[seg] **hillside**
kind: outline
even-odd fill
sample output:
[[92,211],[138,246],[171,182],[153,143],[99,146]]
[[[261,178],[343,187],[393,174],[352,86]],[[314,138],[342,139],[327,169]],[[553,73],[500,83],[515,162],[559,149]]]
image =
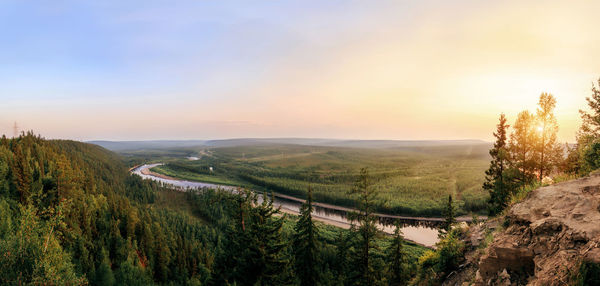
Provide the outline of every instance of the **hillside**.
[[[450,285],[472,282],[477,285],[600,285],[600,172],[587,177],[539,188],[531,191],[523,201],[512,206],[504,216],[477,226],[471,226],[464,239],[468,248],[473,249],[465,254],[466,260],[462,270],[449,277],[445,284]],[[489,240],[493,234],[493,240]]]
[[198,220],[181,212],[173,211],[153,205],[160,197],[158,186],[129,175],[125,166],[117,155],[98,146],[71,141],[57,140],[46,140],[29,134],[12,140],[2,138],[0,145],[0,254],[0,284],[16,285],[25,284],[68,285],[88,284],[97,285],[145,285],[170,281],[179,284],[208,280],[207,267],[211,262],[211,254],[205,251],[211,231]]
[[[257,195],[250,193],[238,195],[206,189],[185,193],[165,189],[150,181],[143,181],[140,177],[129,175],[121,157],[97,145],[62,140],[47,140],[28,133],[15,139],[1,138],[0,143],[0,257],[0,285],[181,285],[299,285],[300,275],[294,263],[298,217],[282,214],[267,201],[258,204]],[[357,270],[354,263],[359,255],[356,245],[360,240],[357,232],[316,223],[318,246],[313,252],[315,262],[302,264],[319,270],[318,280],[323,285],[350,284]],[[375,274],[381,282],[390,277],[409,277],[414,273],[418,259],[426,248],[403,241],[401,236],[391,238],[378,234],[371,242],[377,247],[373,252],[373,262],[380,266]],[[394,258],[400,268],[393,270],[384,266],[392,259],[387,253],[395,253]]]
[[316,146],[364,148],[382,149],[387,148],[422,147],[460,146],[471,145],[489,145],[489,143],[481,140],[353,140],[331,139],[307,138],[236,138],[234,139],[206,140],[160,140],[138,141],[115,141],[97,140],[88,142],[116,152],[127,151],[174,149],[184,148],[233,147],[267,145],[293,145]]

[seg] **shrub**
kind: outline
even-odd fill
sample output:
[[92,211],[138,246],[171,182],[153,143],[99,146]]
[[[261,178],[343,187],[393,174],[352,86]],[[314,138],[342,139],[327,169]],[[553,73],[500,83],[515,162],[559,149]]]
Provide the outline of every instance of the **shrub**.
[[452,230],[436,244],[436,251],[427,251],[419,260],[418,271],[417,276],[414,282],[415,285],[429,285],[438,283],[450,273],[458,268],[460,264],[464,259],[465,244],[460,239],[463,234],[461,228],[456,228]]

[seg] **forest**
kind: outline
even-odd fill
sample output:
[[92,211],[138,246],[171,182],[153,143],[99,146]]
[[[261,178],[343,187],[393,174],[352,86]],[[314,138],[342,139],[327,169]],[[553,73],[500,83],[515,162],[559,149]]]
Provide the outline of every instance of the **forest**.
[[[458,213],[462,215],[474,213],[486,215],[488,194],[481,187],[485,177],[484,173],[490,158],[488,154],[489,144],[482,142],[465,145],[421,146],[386,148],[353,148],[343,147],[270,144],[208,148],[202,147],[134,153],[128,153],[128,158],[138,163],[153,162],[163,162],[167,164],[151,169],[156,172],[180,179],[241,186],[261,191],[272,191],[301,198],[305,197],[307,188],[312,187],[315,201],[353,208],[357,202],[345,194],[352,186],[362,167],[368,167],[375,186],[380,195],[375,206],[377,212],[390,214],[420,216],[441,216],[447,195],[454,195]],[[187,160],[186,156],[197,156],[200,160]]]
[[[361,274],[352,259],[359,254],[360,234],[359,230],[344,230],[311,221],[309,213],[299,218],[282,214],[267,201],[257,204],[256,194],[249,192],[237,195],[211,190],[184,193],[164,189],[152,182],[128,174],[127,167],[118,155],[94,145],[64,140],[47,140],[28,133],[12,139],[2,138],[0,144],[0,254],[0,284],[17,285],[31,284],[58,285],[274,285],[314,285],[303,280],[307,270],[318,285],[350,285]],[[418,259],[426,248],[404,242],[400,236],[386,237],[378,233],[370,237],[372,262],[380,266],[373,274],[382,283],[405,280],[415,271]],[[301,259],[310,259],[311,263],[303,263]],[[308,223],[310,231],[304,231]],[[385,265],[396,265],[393,269]]]
[[[354,224],[347,230],[321,224],[312,220],[313,199],[318,197],[317,184],[307,184],[302,196],[306,199],[298,216],[283,214],[268,198],[259,202],[256,191],[242,190],[235,193],[220,190],[204,189],[182,192],[166,189],[153,182],[128,173],[128,168],[135,162],[95,145],[65,140],[48,140],[29,132],[14,138],[0,137],[0,284],[13,285],[371,285],[437,285],[462,266],[467,245],[463,240],[468,225],[455,223],[463,203],[457,202],[451,193],[441,199],[441,212],[445,220],[439,231],[439,241],[433,250],[405,242],[398,224],[394,235],[385,235],[377,229],[375,212],[380,211],[383,194],[381,182],[394,175],[377,168],[362,167],[355,173],[336,173],[328,177],[310,173],[294,176],[289,169],[262,159],[264,177],[274,170],[287,173],[290,180],[299,180],[304,176],[317,177],[324,181],[350,183],[343,193],[357,211],[349,214]],[[507,208],[525,198],[528,192],[537,187],[587,175],[600,167],[600,92],[595,86],[588,100],[589,109],[582,112],[583,124],[577,137],[577,144],[563,146],[557,139],[558,125],[554,116],[555,98],[549,94],[541,94],[535,114],[525,111],[519,114],[510,132],[506,117],[502,114],[494,134],[496,140],[489,152],[491,158],[482,188],[489,193],[485,206],[491,216],[502,216]],[[584,285],[597,274],[593,265],[584,265],[577,279]],[[256,149],[241,156],[251,161],[264,151]],[[379,150],[391,160],[378,162],[379,166],[388,166],[398,158]],[[329,150],[319,156],[349,156],[350,150],[336,154]],[[207,156],[215,168],[222,168],[218,156]],[[166,170],[178,167],[185,171],[186,165],[171,164]],[[330,170],[335,170],[336,160],[330,160]],[[295,162],[292,168],[305,168]],[[414,172],[409,169],[397,172]],[[368,156],[359,152],[357,156]]]

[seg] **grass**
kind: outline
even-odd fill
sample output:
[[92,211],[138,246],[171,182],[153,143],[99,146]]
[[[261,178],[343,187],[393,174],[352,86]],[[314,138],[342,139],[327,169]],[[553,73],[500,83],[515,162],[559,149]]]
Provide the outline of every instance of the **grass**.
[[[165,164],[152,170],[160,173],[182,179],[248,187],[261,191],[273,191],[299,197],[304,197],[309,186],[313,187],[313,194],[316,201],[351,207],[356,205],[355,199],[347,194],[352,188],[360,168],[368,167],[374,186],[380,193],[377,203],[377,211],[387,213],[406,215],[439,216],[449,193],[453,196],[457,204],[459,214],[477,213],[485,214],[487,194],[481,187],[484,177],[484,171],[489,166],[488,146],[483,144],[455,146],[405,147],[399,148],[377,149],[269,144],[269,145],[211,148],[208,154],[195,161],[186,160],[185,156],[193,156],[201,152],[206,154],[204,150],[193,151],[189,149],[163,152],[144,156],[164,159]],[[180,154],[176,157],[168,157],[168,154]]]
[[217,184],[237,186],[241,185],[240,183],[232,179],[226,177],[222,177],[206,174],[201,174],[184,170],[178,170],[171,165],[160,165],[150,169],[151,171],[172,177],[184,180],[197,181]]

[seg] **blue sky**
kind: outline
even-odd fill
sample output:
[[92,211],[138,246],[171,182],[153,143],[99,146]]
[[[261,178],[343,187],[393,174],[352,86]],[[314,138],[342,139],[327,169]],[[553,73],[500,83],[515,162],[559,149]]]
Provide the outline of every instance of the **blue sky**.
[[[11,134],[13,122],[51,138],[94,139],[191,139],[245,137],[318,137],[388,139],[430,139],[489,138],[498,113],[504,111],[510,116],[525,108],[533,109],[540,91],[554,92],[560,102],[559,118],[566,122],[562,137],[571,137],[577,122],[565,121],[576,116],[592,81],[600,75],[596,53],[599,40],[595,29],[600,23],[592,13],[598,5],[593,2],[583,2],[567,5],[557,2],[514,2],[492,3],[481,1],[336,1],[1,1],[0,6],[0,133]],[[543,6],[545,15],[536,13]]]

